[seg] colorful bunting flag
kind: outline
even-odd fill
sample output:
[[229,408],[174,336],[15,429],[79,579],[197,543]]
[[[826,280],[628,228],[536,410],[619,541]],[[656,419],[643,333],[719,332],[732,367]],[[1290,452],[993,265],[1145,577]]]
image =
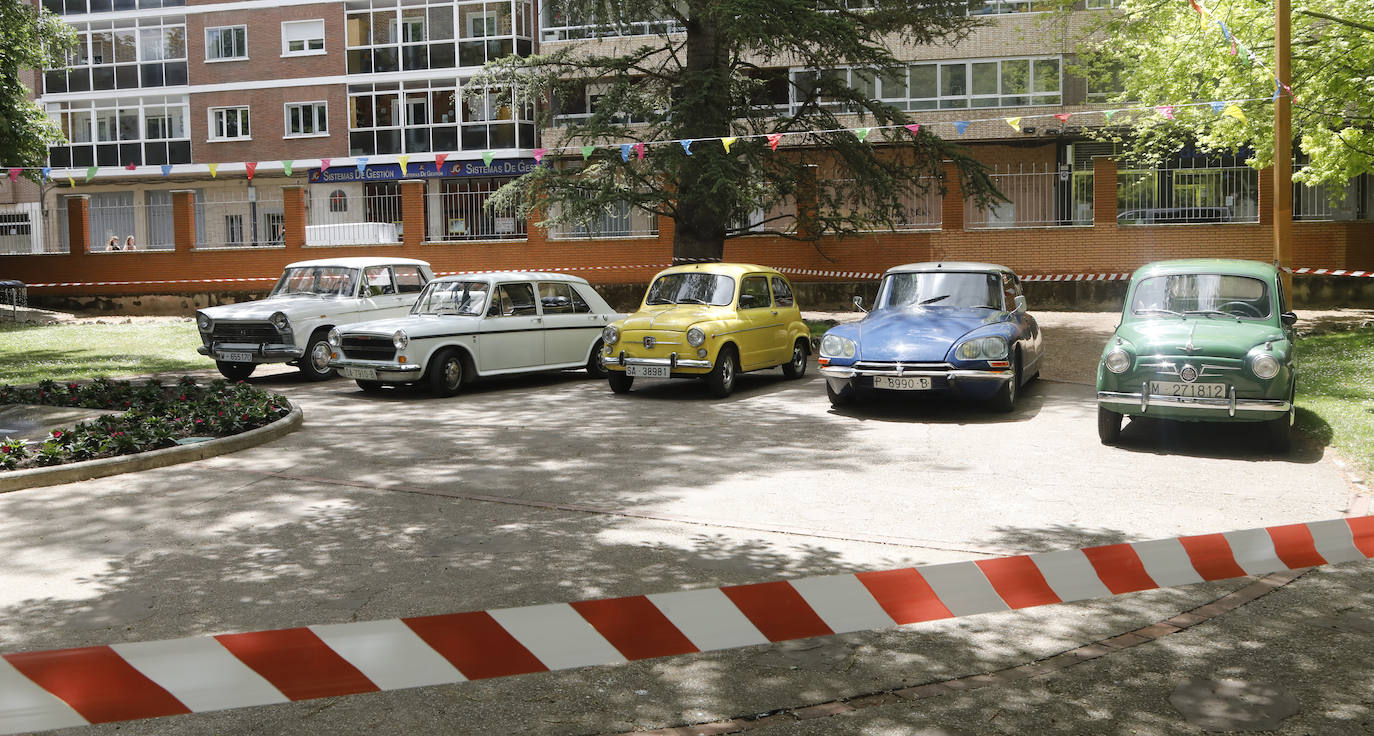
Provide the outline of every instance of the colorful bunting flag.
[[1282,86],[1277,77],[1275,77],[1275,81],[1276,85],[1275,90],[1271,98],[1271,102],[1276,102],[1281,94],[1282,92]]
[[12,183],[16,181],[19,176],[22,170],[18,168],[10,168],[8,172],[9,177]]
[[398,158],[398,162],[400,165],[400,169],[402,176],[406,175],[408,163],[411,157],[408,155],[399,155]]
[[966,121],[955,121],[954,125],[958,134],[960,135],[964,134],[968,127],[969,127],[970,123]]
[[1120,110],[1108,110],[1103,112],[1104,116],[1104,121],[1109,122]]
[[620,150],[623,162],[628,162],[631,149],[631,144],[620,144]]
[[256,162],[245,162],[245,169],[247,174],[247,178],[250,183],[255,174],[256,169],[259,163]]
[[1233,103],[1226,107],[1223,113],[1244,123],[1247,119],[1244,113],[1240,107]]
[[595,150],[595,146],[585,145],[581,147],[581,152],[585,162],[590,156]]
[[1067,123],[1071,117],[1071,113],[1061,113],[1059,114],[1055,114],[1054,117],[1063,123]]
[[212,178],[216,178],[219,165],[218,163],[211,163],[207,165]]
[[360,174],[365,173],[366,168],[369,157],[361,157],[355,159],[356,171]]
[[727,154],[730,152],[730,148],[737,139],[737,137],[724,137],[720,139],[723,145],[724,149]]
[[1223,102],[1214,101],[1209,103],[1211,108],[1214,113],[1221,113],[1227,103]]
[[1174,120],[1175,118],[1174,114],[1175,106],[1171,105],[1161,105],[1154,108],[1160,115],[1169,120]]
[[442,173],[443,166],[448,156],[446,153],[440,153],[435,155],[435,168],[437,173]]
[[864,142],[870,131],[870,128],[861,128],[854,131],[855,136],[860,142]]
[[771,150],[775,152],[782,137],[782,134],[767,134],[767,140]]
[[137,169],[137,164],[133,163],[129,163],[124,167],[126,170],[133,171]]
[[327,158],[323,158],[321,161],[321,165],[320,167],[322,172],[328,170],[331,164],[331,159]]
[[693,155],[692,154],[690,146],[693,141],[690,139],[686,139],[681,141],[680,142],[682,147],[687,156]]
[[294,160],[284,160],[280,163],[282,163],[284,174],[288,177],[292,175]]
[[537,164],[541,163],[542,159],[547,151],[547,149],[543,148],[536,148],[532,150],[532,155],[536,163]]
[[912,135],[917,135],[921,127],[921,124],[909,124],[904,126]]
[[50,167],[43,167],[41,170],[41,179],[45,181],[49,179],[51,174],[52,168]]
[[642,142],[638,142],[634,144],[633,148],[636,154],[638,160],[643,160],[645,155],[645,151],[646,145]]
[[490,166],[492,161],[494,158],[494,152],[490,151],[484,151],[482,154],[482,159],[485,166]]
[[[169,164],[165,164],[160,166],[163,177],[167,177],[173,169],[173,166]],[[286,172],[289,177],[290,174],[290,170],[288,167]]]
[[76,185],[76,183],[72,176],[70,170],[67,174],[67,179],[69,183],[69,186],[74,188]]
[[1020,132],[1020,125],[1021,117],[1009,117],[1004,119],[1014,130]]
[[96,175],[98,170],[98,166],[90,166],[87,171],[87,174],[85,180],[88,184]]

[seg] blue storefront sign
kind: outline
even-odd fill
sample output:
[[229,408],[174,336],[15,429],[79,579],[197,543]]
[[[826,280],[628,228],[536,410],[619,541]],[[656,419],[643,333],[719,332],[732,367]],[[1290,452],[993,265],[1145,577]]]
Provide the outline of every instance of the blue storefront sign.
[[484,177],[489,176],[514,177],[529,173],[538,165],[532,158],[521,159],[495,159],[489,165],[480,160],[446,161],[442,168],[436,169],[434,162],[410,163],[403,175],[400,164],[369,165],[361,172],[354,166],[344,165],[334,166],[326,170],[310,169],[307,180],[312,183],[377,182],[389,182],[410,179],[461,177]]

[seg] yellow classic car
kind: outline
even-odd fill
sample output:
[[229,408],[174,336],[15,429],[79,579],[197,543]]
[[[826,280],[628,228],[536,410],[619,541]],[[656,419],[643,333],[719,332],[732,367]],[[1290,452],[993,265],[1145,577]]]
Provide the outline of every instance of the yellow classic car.
[[617,394],[629,391],[635,378],[705,377],[711,395],[722,398],[732,393],[737,373],[781,366],[788,379],[804,376],[810,348],[809,330],[803,322],[789,281],[776,270],[751,264],[707,263],[672,267],[655,275],[638,312],[603,328],[604,358],[611,389]]

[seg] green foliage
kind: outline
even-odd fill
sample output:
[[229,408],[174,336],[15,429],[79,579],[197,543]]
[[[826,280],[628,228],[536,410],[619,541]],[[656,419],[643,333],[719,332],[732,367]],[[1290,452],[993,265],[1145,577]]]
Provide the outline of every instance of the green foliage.
[[[75,35],[69,26],[47,10],[19,0],[0,0],[0,166],[40,167],[46,161],[48,144],[63,140],[62,134],[43,109],[29,98],[32,90],[24,83],[28,74],[39,74],[44,66],[61,66],[64,53],[75,43]],[[24,174],[37,182],[37,171],[29,170]]]
[[17,440],[6,438],[0,444],[0,467],[7,470],[31,466],[46,466],[95,458],[136,453],[173,446],[179,438],[199,436],[228,436],[264,426],[288,415],[292,408],[287,400],[243,382],[231,383],[219,379],[202,385],[189,376],[167,386],[154,379],[141,384],[98,378],[88,383],[45,381],[28,388],[0,385],[0,404],[27,404],[98,409],[123,410],[118,414],[108,414],[68,429],[54,430],[34,449]]
[[[1211,0],[1206,6],[1213,19],[1204,23],[1188,3],[1151,0],[1118,0],[1118,12],[1101,14],[1101,21],[1090,30],[1078,73],[1092,80],[1117,75],[1122,87],[1117,102],[1148,105],[1259,98],[1241,105],[1245,120],[1218,114],[1206,105],[1180,109],[1174,122],[1153,113],[1115,116],[1109,136],[1124,143],[1131,157],[1151,164],[1167,158],[1194,140],[1202,150],[1220,152],[1252,147],[1255,155],[1248,163],[1260,169],[1274,162],[1273,120],[1275,4],[1250,0]],[[1310,185],[1321,183],[1342,187],[1353,175],[1374,171],[1374,4],[1366,0],[1292,0],[1293,130],[1301,150],[1312,161],[1293,177]],[[1243,49],[1233,55],[1216,20],[1224,22],[1238,42],[1252,50],[1263,63],[1251,63]]]
[[[524,100],[552,101],[539,107],[543,125],[582,96],[589,80],[597,89],[596,107],[564,128],[545,129],[547,147],[599,145],[589,161],[539,168],[499,191],[493,206],[519,206],[544,218],[545,225],[584,224],[624,201],[644,212],[674,218],[676,255],[718,257],[727,238],[761,230],[799,239],[891,227],[902,216],[904,200],[948,158],[958,164],[965,191],[984,203],[997,196],[984,168],[958,147],[925,130],[915,137],[900,127],[913,121],[904,110],[885,104],[830,74],[817,73],[814,84],[793,87],[798,106],[787,107],[788,66],[820,70],[849,66],[876,75],[903,67],[887,44],[955,43],[982,21],[967,14],[967,0],[877,0],[870,9],[852,10],[845,0],[696,0],[668,4],[646,0],[555,0],[549,4],[558,23],[596,23],[611,31],[637,21],[662,19],[685,31],[635,38],[636,44],[574,45],[530,58],[510,57],[490,64],[480,79],[501,89],[518,89]],[[789,224],[800,189],[817,178],[846,180],[844,187],[819,187],[815,227],[802,232]],[[616,145],[638,141],[667,141],[625,161]],[[715,138],[787,134],[776,153],[762,137],[739,140],[728,151]],[[895,126],[860,141],[849,128]],[[689,156],[676,141],[697,140]]]
[[1374,472],[1374,378],[1368,370],[1374,351],[1374,329],[1366,327],[1355,331],[1331,333],[1301,338],[1297,350],[1298,371],[1297,402],[1299,407],[1318,415],[1326,426],[1320,430],[1322,434],[1330,433],[1329,441],[1349,460],[1359,465],[1367,473]]

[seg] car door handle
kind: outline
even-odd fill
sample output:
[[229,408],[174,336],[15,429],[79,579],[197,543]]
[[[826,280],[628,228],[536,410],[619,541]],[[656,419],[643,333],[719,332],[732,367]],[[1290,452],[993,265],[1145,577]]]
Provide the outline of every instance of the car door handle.
[[774,316],[778,316],[778,312],[777,311],[773,311],[770,313]]

